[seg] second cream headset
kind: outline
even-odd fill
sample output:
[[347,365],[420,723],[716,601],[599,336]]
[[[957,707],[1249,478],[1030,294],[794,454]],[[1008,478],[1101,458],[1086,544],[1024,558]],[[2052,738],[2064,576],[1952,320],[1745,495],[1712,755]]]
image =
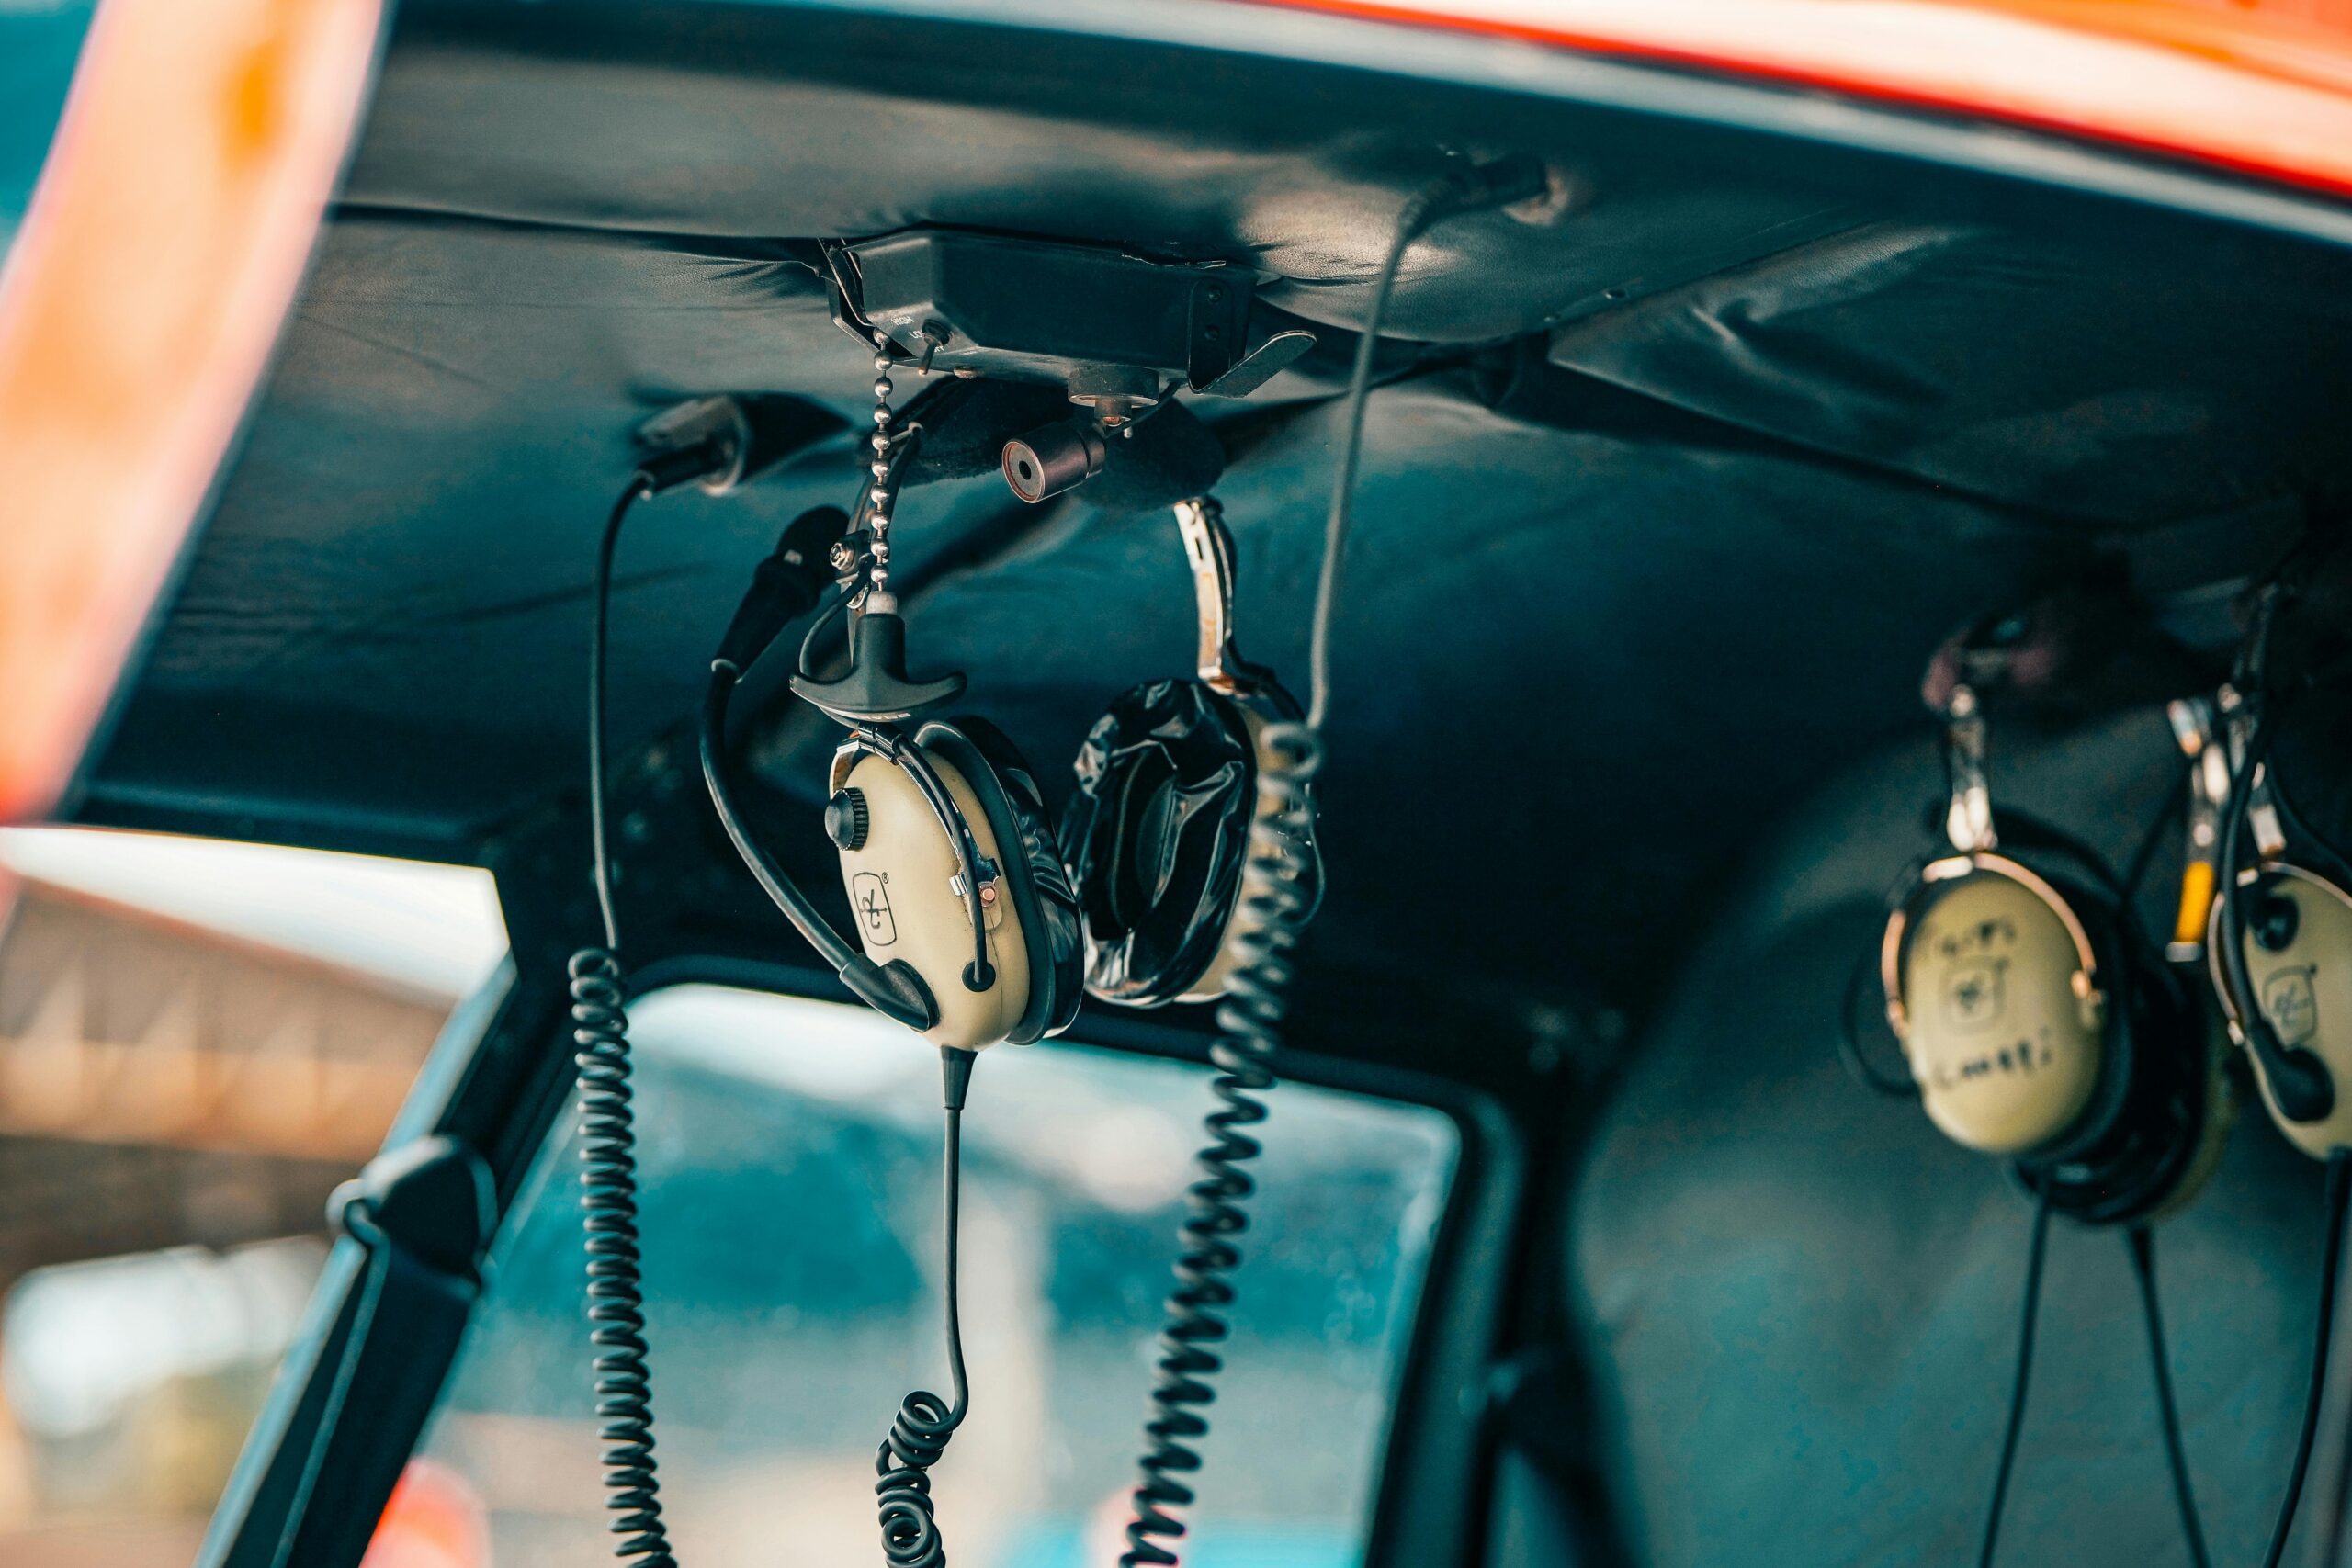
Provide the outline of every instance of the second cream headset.
[[[1948,846],[1928,856],[1897,892],[1880,947],[1880,969],[1888,1021],[1903,1045],[1926,1112],[1940,1132],[1966,1148],[2014,1159],[2021,1179],[2057,1210],[2089,1224],[2131,1224],[2185,1199],[2210,1171],[2227,1122],[2226,1098],[2193,1002],[2140,930],[2125,894],[2094,854],[2052,829],[1994,809],[1986,774],[1987,725],[1978,687],[1965,680],[1951,689],[1943,712],[1951,792],[1942,831]],[[2000,649],[1981,648],[1969,664],[1980,680],[2000,680]]]
[[[2274,776],[2273,745],[2282,723],[2310,699],[2308,672],[2290,682],[2275,679],[2269,650],[2278,621],[2298,607],[2312,559],[2295,560],[2260,592],[2232,682],[2217,702],[2233,763],[2228,792],[2219,804],[2218,880],[2204,949],[2233,1037],[2246,1049],[2266,1109],[2290,1143],[2317,1158],[2352,1148],[2352,903],[2333,850],[2301,822]],[[2250,835],[2258,859],[2241,868],[2242,844]]]
[[[714,657],[701,728],[702,761],[715,807],[741,857],[770,897],[861,999],[943,1048],[965,1055],[957,1068],[968,1073],[970,1054],[1000,1042],[1030,1043],[1067,1029],[1080,1006],[1081,945],[1074,906],[1036,780],[1008,739],[983,720],[937,718],[966,689],[960,673],[918,682],[906,674],[906,626],[890,588],[890,519],[901,468],[922,435],[920,423],[897,422],[889,401],[894,357],[877,346],[869,480],[852,517],[829,509],[836,592],[805,635],[792,692],[849,731],[831,762],[825,821],[857,926],[856,946],[840,934],[748,829],[734,801],[724,761],[729,706],[737,684],[792,618],[766,603],[759,575]],[[849,666],[834,679],[810,667],[810,649],[831,620],[849,615]]]

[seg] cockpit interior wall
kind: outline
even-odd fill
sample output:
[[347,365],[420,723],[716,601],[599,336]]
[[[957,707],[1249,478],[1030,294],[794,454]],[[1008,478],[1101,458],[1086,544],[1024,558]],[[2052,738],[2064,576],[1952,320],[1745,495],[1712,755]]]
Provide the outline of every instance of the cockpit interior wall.
[[[1901,747],[1848,771],[1803,812],[1752,868],[1686,969],[1596,1127],[1571,1209],[1568,1272],[1615,1528],[1630,1561],[1664,1568],[1747,1560],[1833,1566],[1973,1561],[2008,1402],[2032,1204],[2004,1164],[1973,1156],[1937,1134],[1915,1106],[1871,1095],[1839,1068],[1837,1010],[1858,956],[1875,952],[1890,876],[1925,840],[1917,807],[1941,793],[1941,768],[1927,744]],[[2186,1208],[2155,1227],[2157,1274],[2189,1469],[2214,1561],[2256,1562],[2269,1535],[2303,1398],[2321,1257],[2323,1172],[2245,1104],[2217,1175]],[[2033,1375],[2000,1545],[2006,1560],[2113,1568],[2185,1560],[2170,1498],[2154,1382],[2123,1235],[2058,1222],[2051,1236]],[[2178,754],[2161,714],[2143,710],[2064,739],[2009,746],[2001,773],[2009,795],[2121,862],[2160,811],[2173,817]],[[1897,1060],[1868,992],[1857,1007],[1868,1047]],[[2168,921],[2172,858],[2143,897],[2144,919]]]
[[[1753,829],[1860,750],[1916,722],[1917,671],[1954,624],[2118,547],[2150,579],[2192,589],[2245,571],[2307,512],[2342,505],[2352,459],[2333,422],[2352,362],[2341,251],[2305,239],[1627,109],[1209,50],[778,6],[481,5],[419,0],[403,7],[356,162],[258,415],[82,807],[84,818],[474,859],[517,820],[576,792],[577,693],[594,529],[637,423],[670,399],[709,391],[790,392],[860,418],[867,366],[827,315],[814,243],[931,224],[1251,267],[1272,321],[1315,330],[1317,348],[1246,401],[1193,400],[1228,448],[1225,499],[1258,658],[1299,661],[1340,381],[1394,210],[1452,147],[1535,151],[1555,165],[1555,200],[1454,222],[1411,254],[1383,345],[1339,657],[1357,671],[1331,721],[1333,895],[1316,957],[1333,967],[1439,966],[1537,993],[1643,1002]],[[1071,496],[1029,510],[986,477],[910,492],[897,548],[932,656],[964,669],[1026,753],[1069,758],[1107,691],[1186,665],[1191,610],[1171,525]],[[613,667],[616,746],[640,748],[690,714],[711,623],[785,520],[854,481],[848,434],[733,500],[681,500],[624,547]],[[1541,789],[1464,783],[1463,746],[1504,744]],[[788,726],[760,748],[775,763],[815,742]]]

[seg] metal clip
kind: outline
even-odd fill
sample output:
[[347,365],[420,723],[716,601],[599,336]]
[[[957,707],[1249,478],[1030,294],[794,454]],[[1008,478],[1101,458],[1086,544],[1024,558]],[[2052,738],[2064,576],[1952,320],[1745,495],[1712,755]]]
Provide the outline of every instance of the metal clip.
[[1233,601],[1235,585],[1234,542],[1223,520],[1221,504],[1211,495],[1176,502],[1174,511],[1194,583],[1198,623],[1197,675],[1204,683],[1230,696],[1254,688],[1256,671],[1240,657],[1233,640]]
[[2267,763],[2257,765],[2252,782],[2247,819],[2260,861],[2266,864],[2283,859],[2287,849],[2282,819],[2277,805]]
[[[2267,863],[2282,859],[2287,848],[2282,821],[2276,801],[2267,764],[2257,765],[2250,781],[2247,819],[2260,861]],[[2223,685],[2218,694],[2219,706],[2225,716],[2233,773],[2243,767],[2256,726],[2256,703],[2243,696],[2235,685]]]
[[1987,728],[1976,693],[1967,684],[1955,685],[1946,710],[1945,752],[1951,793],[1946,817],[1946,833],[1955,850],[1974,854],[1996,847],[1986,771]]

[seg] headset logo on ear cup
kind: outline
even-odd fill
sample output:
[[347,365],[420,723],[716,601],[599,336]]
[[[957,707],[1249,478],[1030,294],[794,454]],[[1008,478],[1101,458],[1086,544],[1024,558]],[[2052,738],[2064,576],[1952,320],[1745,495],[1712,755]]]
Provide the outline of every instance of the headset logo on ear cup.
[[897,938],[896,925],[887,891],[888,874],[859,871],[852,877],[852,896],[864,942],[870,947],[884,947],[895,944]]
[[2305,1044],[2317,1033],[2319,1022],[2315,980],[2316,964],[2279,969],[2265,980],[2262,994],[2262,1010],[2283,1044],[2290,1046]]
[[1955,1028],[1970,1032],[1989,1029],[2000,1020],[2007,1008],[2006,978],[2007,959],[1981,955],[1960,962],[1949,972],[1945,994],[1946,1011]]

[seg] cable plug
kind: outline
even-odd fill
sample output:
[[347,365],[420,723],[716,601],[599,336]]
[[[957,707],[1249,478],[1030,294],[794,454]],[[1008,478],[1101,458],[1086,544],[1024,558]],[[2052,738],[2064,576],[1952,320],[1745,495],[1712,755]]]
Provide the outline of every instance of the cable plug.
[[715,660],[731,664],[739,671],[748,670],[789,624],[814,607],[834,579],[829,555],[847,526],[848,515],[838,507],[824,506],[804,513],[785,530],[775,549],[755,570],[752,581],[719,643]]
[[638,464],[636,472],[649,498],[728,469],[735,461],[736,448],[723,437],[713,437],[679,448],[647,456]]
[[969,1084],[978,1052],[954,1046],[939,1046],[943,1074],[944,1106],[946,1111],[959,1112],[964,1110]]
[[1507,207],[1545,195],[1550,179],[1543,161],[1526,153],[1512,153],[1453,171],[1428,188],[1412,228],[1416,235],[1453,217]]

